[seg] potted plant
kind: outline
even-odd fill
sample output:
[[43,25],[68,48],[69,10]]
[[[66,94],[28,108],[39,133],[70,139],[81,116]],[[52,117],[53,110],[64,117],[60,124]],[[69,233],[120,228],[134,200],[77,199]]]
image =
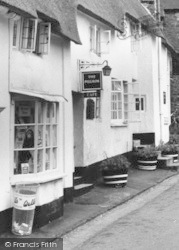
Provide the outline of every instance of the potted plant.
[[103,161],[101,165],[102,167],[102,172],[103,180],[106,185],[112,185],[117,186],[115,185],[120,185],[123,187],[126,185],[128,176],[128,169],[130,165],[130,163],[125,156],[121,155],[120,156],[111,158],[107,158]]
[[157,166],[157,161],[158,153],[155,147],[153,146],[149,146],[140,150],[136,153],[137,161],[138,168],[142,170],[155,170]]
[[168,143],[164,145],[162,149],[162,153],[161,151],[163,157],[169,156],[173,158],[173,162],[177,162],[178,160],[178,149],[177,145]]

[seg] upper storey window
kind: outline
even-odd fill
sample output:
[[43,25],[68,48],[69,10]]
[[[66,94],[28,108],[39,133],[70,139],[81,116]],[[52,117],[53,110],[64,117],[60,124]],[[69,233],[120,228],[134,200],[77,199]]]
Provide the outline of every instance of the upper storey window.
[[22,50],[33,51],[35,50],[36,37],[37,31],[37,20],[31,19],[22,19],[22,27],[21,44],[21,48]]
[[98,55],[99,56],[101,56],[101,54],[108,54],[110,49],[111,35],[111,31],[109,30],[102,30],[96,25],[92,26],[90,26],[90,51]]
[[35,19],[33,19],[23,18],[19,20],[15,20],[13,24],[13,34],[12,43],[14,48],[19,49],[23,51],[33,52],[39,54],[48,54],[50,50],[50,46],[51,28],[51,24],[49,23],[43,22],[39,22]]

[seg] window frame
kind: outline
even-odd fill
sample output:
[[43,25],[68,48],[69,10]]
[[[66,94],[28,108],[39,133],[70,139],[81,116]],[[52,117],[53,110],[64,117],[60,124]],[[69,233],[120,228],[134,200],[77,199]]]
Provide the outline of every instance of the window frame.
[[[124,80],[114,79],[111,80],[111,126],[126,126],[128,125],[129,113],[129,104],[128,87],[128,82]],[[121,108],[119,108],[119,99],[115,100],[113,100],[113,93],[117,95],[117,94],[121,93]],[[113,82],[120,82],[121,84],[121,90],[113,90]],[[115,120],[113,117],[114,113],[112,113],[112,112],[116,111],[117,117]],[[119,117],[119,110],[121,110],[121,117]],[[114,110],[112,107],[116,106],[116,108]]]
[[[37,19],[27,18],[21,18],[21,27],[20,44],[20,49],[21,51],[34,52],[36,48],[36,43],[37,29],[37,25],[38,21]],[[30,22],[32,22],[32,31],[31,33],[30,26]],[[28,44],[30,41],[30,47],[29,49]],[[26,24],[24,23],[27,22]],[[25,26],[26,25],[28,26]]]
[[[109,54],[110,50],[111,36],[111,30],[102,30],[99,26],[95,25],[91,25],[90,28],[90,51],[94,53],[99,56],[101,56],[103,54]],[[107,38],[105,38],[105,36],[107,33]]]
[[[62,178],[66,175],[63,172],[63,168],[60,168],[60,166],[63,166],[63,141],[58,138],[63,138],[63,124],[62,105],[61,103],[57,103],[56,108],[57,106],[57,113],[56,111],[57,116],[56,118],[57,123],[56,134],[57,132],[57,137],[56,146],[55,146],[51,144],[50,147],[51,151],[53,151],[53,148],[56,148],[56,168],[52,169],[52,161],[51,164],[51,169],[42,171],[40,172],[35,172],[27,174],[14,174],[14,158],[15,146],[14,142],[15,138],[15,102],[18,101],[28,101],[35,102],[35,107],[37,110],[37,105],[40,100],[39,98],[31,97],[27,98],[20,95],[16,96],[16,95],[12,97],[11,106],[11,161],[11,165],[10,163],[11,169],[11,174],[10,181],[12,185],[15,183],[19,182],[30,181],[34,180],[34,181],[39,183],[42,182],[42,183],[50,180]],[[39,150],[43,150],[45,153],[47,148],[44,144],[42,148],[36,147],[36,149],[34,149],[34,152]],[[40,124],[35,120],[34,126],[34,130],[36,130],[36,134],[38,134],[38,130],[37,129]],[[44,130],[43,137],[46,130],[47,122],[43,122]],[[27,123],[24,124],[28,127],[32,125],[28,123]],[[37,147],[37,139],[35,139],[34,143]],[[37,111],[35,114],[36,118],[35,119],[38,119],[37,115]],[[51,129],[54,124],[51,123],[51,125],[50,123]],[[50,102],[44,101],[46,103],[45,105]],[[37,152],[36,154],[35,158],[36,156],[37,158]],[[51,136],[51,140],[52,142],[52,138]],[[45,141],[44,139],[44,143],[45,145]],[[45,161],[44,164],[45,166]]]
[[[49,54],[50,50],[51,34],[51,23],[47,22],[39,22],[37,28],[37,36],[36,47],[35,51],[37,54],[41,54],[45,55]],[[47,26],[47,31],[43,30],[45,26],[45,29]],[[42,43],[41,41],[41,37],[43,41]],[[44,41],[46,40],[47,42]]]
[[[13,19],[12,26],[12,45],[13,49],[19,49],[20,43],[21,26],[21,18],[18,16],[17,18]],[[14,42],[14,26],[16,23],[16,34],[15,45]]]
[[[134,98],[134,108],[135,112],[146,112],[146,96],[144,95],[135,95]],[[140,109],[136,109],[136,105],[138,102],[139,108]],[[141,105],[143,102],[143,110],[141,106]],[[140,99],[137,103],[136,99]],[[142,100],[144,101],[141,101]]]

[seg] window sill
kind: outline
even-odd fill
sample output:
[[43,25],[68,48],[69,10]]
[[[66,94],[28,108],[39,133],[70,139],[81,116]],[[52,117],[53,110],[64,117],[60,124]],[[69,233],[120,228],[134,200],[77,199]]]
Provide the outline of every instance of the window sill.
[[127,127],[128,125],[129,124],[123,121],[111,121],[110,126],[113,127]]
[[67,176],[65,175],[67,174],[61,173],[58,171],[47,171],[43,173],[33,174],[31,174],[15,175],[10,178],[10,182],[11,186],[13,186],[17,184],[22,184],[31,183],[38,184],[50,182],[55,180],[62,179]]

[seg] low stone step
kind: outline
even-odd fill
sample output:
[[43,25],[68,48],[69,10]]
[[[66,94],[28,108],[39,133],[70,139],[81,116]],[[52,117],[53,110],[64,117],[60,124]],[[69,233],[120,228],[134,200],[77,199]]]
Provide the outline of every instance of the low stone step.
[[74,186],[84,183],[84,178],[81,176],[74,176]]
[[90,191],[94,186],[93,184],[89,183],[84,183],[76,185],[74,187],[74,195],[75,197],[80,196]]

